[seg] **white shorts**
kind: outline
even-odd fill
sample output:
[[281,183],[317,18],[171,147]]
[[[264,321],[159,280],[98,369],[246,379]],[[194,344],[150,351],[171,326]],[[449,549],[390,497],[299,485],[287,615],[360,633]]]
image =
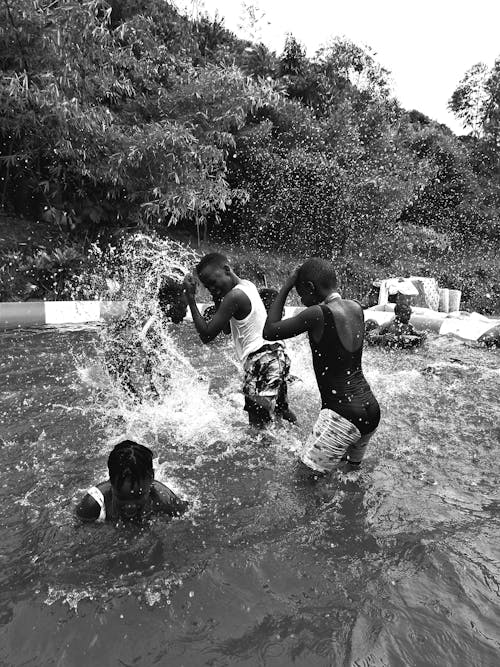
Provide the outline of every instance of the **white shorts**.
[[343,459],[355,463],[360,463],[364,455],[366,447],[374,431],[368,434],[362,435],[356,426],[340,415],[332,410],[326,408],[321,410],[311,433],[304,445],[299,458],[305,465],[314,470],[322,473],[329,472]]

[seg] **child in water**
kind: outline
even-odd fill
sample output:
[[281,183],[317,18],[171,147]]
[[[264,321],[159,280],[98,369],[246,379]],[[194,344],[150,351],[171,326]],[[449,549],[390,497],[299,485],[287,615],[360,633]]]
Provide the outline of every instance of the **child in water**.
[[395,304],[394,313],[394,318],[378,329],[374,329],[367,334],[367,342],[374,344],[381,344],[390,347],[395,347],[406,348],[420,345],[426,337],[425,332],[418,332],[409,321],[412,313],[412,309],[408,304],[399,302]]
[[187,509],[188,503],[178,498],[175,493],[162,483],[154,480],[153,459],[152,451],[147,447],[130,440],[124,440],[115,446],[108,458],[109,479],[90,488],[76,508],[76,515],[85,522],[124,521],[139,521],[153,514],[166,514],[171,517],[179,516]]
[[[378,426],[380,418],[380,407],[363,373],[361,363],[363,348],[364,325],[363,310],[358,302],[343,299],[337,291],[337,280],[333,264],[320,258],[311,258],[299,267],[286,281],[270,308],[263,333],[264,338],[268,340],[287,339],[307,332],[311,349],[314,369],[322,403],[319,416],[300,456],[301,462],[316,474],[329,472],[343,460],[356,469],[360,465],[369,441]],[[306,308],[296,316],[283,320],[282,315],[285,302],[289,292],[294,287]]]
[[[193,276],[188,276],[183,280],[194,325],[203,343],[211,342],[221,331],[232,334],[236,353],[243,366],[244,376],[243,392],[245,397],[245,408],[251,425],[261,427],[271,421],[277,404],[278,395],[289,370],[289,360],[281,340],[274,343],[266,343],[262,336],[262,332],[266,317],[266,311],[255,285],[249,281],[239,278],[231,267],[226,256],[219,253],[210,253],[202,258],[196,267],[196,272],[200,280],[213,297],[216,308],[212,318],[207,322],[199,311],[196,302],[196,282]],[[293,413],[287,414],[283,413],[282,417],[289,418]]]

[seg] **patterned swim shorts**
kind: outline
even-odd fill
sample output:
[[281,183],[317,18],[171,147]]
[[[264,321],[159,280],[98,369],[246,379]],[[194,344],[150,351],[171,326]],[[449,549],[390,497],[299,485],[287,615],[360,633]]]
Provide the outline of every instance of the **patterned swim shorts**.
[[321,410],[311,434],[304,445],[299,459],[311,469],[322,473],[330,472],[342,460],[357,464],[361,463],[368,443],[374,431],[368,434],[362,435],[355,425],[337,413],[332,410],[326,408]]
[[274,343],[265,346],[249,355],[243,366],[244,374],[243,393],[247,397],[266,407],[269,411],[273,411],[281,388],[289,373],[290,361],[282,343]]

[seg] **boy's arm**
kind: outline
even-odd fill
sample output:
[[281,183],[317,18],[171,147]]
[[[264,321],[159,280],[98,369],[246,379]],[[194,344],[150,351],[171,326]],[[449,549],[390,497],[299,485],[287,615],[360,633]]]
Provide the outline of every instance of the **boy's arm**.
[[417,336],[421,338],[426,337],[426,332],[424,331],[421,332],[416,330],[416,328],[410,323],[408,323],[408,328],[407,333],[410,335]]
[[[222,330],[222,331],[225,335],[229,335],[231,333],[231,329],[229,321],[227,323]],[[218,311],[221,305],[222,301],[220,300],[214,300],[214,306],[215,304],[216,311]]]
[[282,315],[287,296],[290,291],[295,284],[296,278],[296,271],[287,280],[278,293],[273,303],[271,304],[263,331],[263,337],[267,340],[280,340],[293,337],[316,328],[322,319],[322,313],[319,306],[311,306],[293,317],[282,321]]
[[230,319],[239,309],[238,295],[232,291],[227,294],[221,302],[213,318],[207,323],[201,314],[197,306],[195,298],[196,284],[192,276],[186,276],[184,283],[185,291],[195,327],[203,343],[207,343],[211,341],[222,331],[229,326]]
[[322,312],[318,304],[305,309],[293,317],[284,320],[270,321],[271,311],[269,313],[263,332],[263,338],[267,340],[282,340],[294,337],[303,333],[308,332],[318,327],[322,321]]

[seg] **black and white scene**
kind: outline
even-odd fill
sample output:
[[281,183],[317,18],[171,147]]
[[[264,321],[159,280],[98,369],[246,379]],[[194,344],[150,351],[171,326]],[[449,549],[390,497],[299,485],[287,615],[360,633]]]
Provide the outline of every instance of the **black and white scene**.
[[500,664],[500,40],[499,1],[309,0],[0,0],[0,667],[493,667]]

